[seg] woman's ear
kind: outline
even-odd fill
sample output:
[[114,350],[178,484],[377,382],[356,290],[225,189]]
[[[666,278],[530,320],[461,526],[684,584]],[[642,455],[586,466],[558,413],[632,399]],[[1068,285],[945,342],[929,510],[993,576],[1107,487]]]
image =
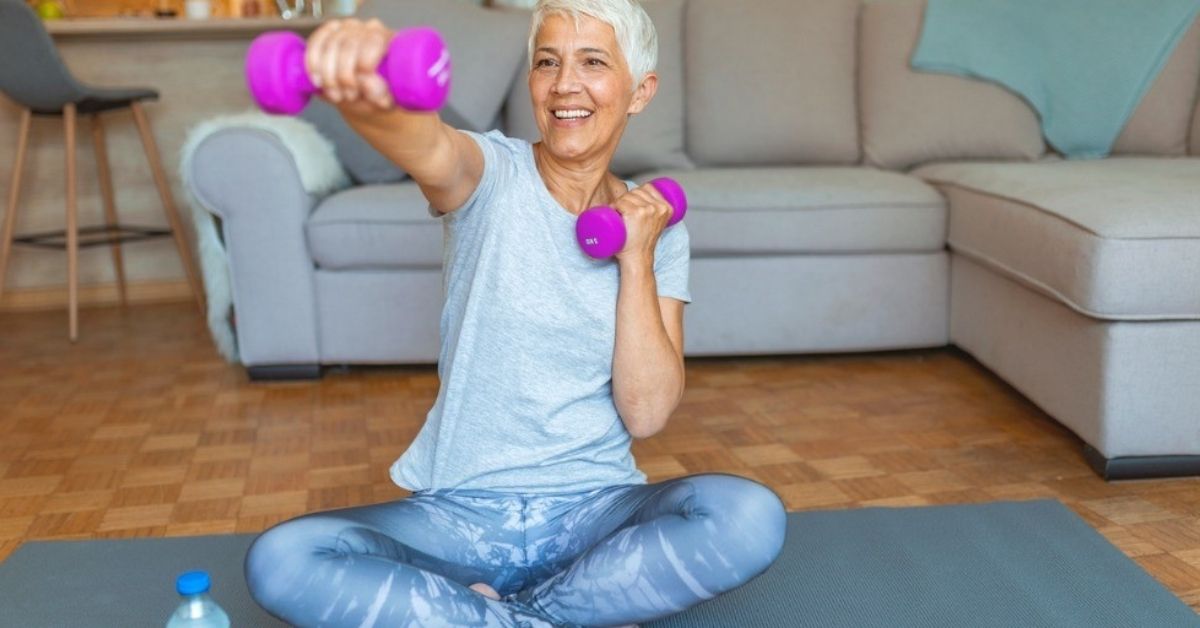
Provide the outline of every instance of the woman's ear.
[[658,78],[656,72],[648,72],[637,87],[635,91],[627,113],[629,115],[633,115],[639,113],[651,102],[657,91]]

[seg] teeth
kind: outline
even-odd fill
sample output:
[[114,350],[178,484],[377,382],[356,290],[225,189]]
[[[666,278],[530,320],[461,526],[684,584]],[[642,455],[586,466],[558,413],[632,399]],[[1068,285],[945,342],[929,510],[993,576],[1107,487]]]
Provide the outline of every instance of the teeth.
[[560,119],[570,119],[585,118],[591,115],[591,112],[584,110],[559,110],[554,112],[555,116]]

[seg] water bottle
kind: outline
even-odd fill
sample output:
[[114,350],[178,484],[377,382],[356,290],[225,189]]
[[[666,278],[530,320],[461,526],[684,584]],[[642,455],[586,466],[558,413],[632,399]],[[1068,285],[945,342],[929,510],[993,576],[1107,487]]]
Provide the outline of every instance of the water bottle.
[[206,571],[190,571],[182,574],[176,580],[176,590],[184,598],[166,623],[166,628],[230,628],[230,620],[225,612],[208,594],[210,587],[210,578]]

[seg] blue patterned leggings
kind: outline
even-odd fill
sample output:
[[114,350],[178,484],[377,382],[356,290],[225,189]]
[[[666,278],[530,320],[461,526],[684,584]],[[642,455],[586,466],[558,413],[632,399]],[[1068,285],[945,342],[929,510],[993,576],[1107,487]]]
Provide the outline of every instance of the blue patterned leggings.
[[[277,617],[297,626],[463,626],[536,627],[565,625],[610,626],[646,621],[670,615],[739,586],[766,570],[779,554],[785,536],[785,510],[771,489],[743,477],[706,473],[648,485],[620,485],[577,494],[529,495],[473,490],[443,490],[419,493],[399,501],[305,515],[270,528],[252,544],[244,568],[253,599]],[[488,583],[503,596],[498,602],[466,588],[476,582]]]

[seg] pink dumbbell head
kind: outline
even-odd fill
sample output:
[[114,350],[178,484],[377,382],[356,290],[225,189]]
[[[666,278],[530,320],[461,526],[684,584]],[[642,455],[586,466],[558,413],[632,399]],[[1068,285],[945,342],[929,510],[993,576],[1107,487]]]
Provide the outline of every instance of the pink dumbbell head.
[[[597,259],[604,259],[612,256],[624,247],[626,240],[626,230],[620,214],[609,206],[599,206],[588,209],[579,215],[576,224],[576,236],[581,247],[588,256]],[[650,182],[665,198],[674,210],[668,226],[674,225],[683,219],[687,209],[687,200],[683,188],[673,179],[662,177]]]
[[[451,64],[449,52],[439,34],[433,28],[420,27],[400,31],[393,39],[377,70],[388,84],[395,101],[400,107],[415,111],[433,111],[439,109],[445,101],[450,89]],[[270,113],[292,115],[299,113],[318,90],[309,79],[304,63],[305,41],[297,34],[285,31],[263,33],[252,42],[246,56],[246,72],[249,91],[261,108]]]

